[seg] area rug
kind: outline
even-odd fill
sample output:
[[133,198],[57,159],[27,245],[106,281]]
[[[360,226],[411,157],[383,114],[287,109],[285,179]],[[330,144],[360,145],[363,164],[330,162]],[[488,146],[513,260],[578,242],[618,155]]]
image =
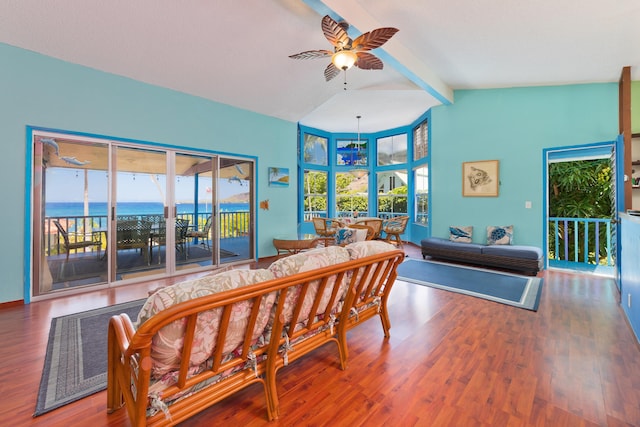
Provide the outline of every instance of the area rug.
[[52,319],[44,365],[34,416],[38,416],[97,392],[106,389],[107,377],[107,339],[108,323],[111,316],[126,312],[134,322],[145,299],[133,301]]
[[407,259],[397,269],[399,280],[459,293],[534,311],[537,311],[542,288],[543,280],[539,278],[486,270],[472,267],[454,265],[443,263],[413,259]]

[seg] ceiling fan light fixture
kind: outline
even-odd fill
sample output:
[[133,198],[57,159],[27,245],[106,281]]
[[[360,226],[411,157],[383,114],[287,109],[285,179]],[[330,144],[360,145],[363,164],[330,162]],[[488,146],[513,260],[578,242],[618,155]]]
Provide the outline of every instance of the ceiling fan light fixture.
[[355,52],[350,50],[342,50],[333,54],[331,60],[334,65],[339,69],[343,70],[347,70],[353,66],[357,60],[357,56]]

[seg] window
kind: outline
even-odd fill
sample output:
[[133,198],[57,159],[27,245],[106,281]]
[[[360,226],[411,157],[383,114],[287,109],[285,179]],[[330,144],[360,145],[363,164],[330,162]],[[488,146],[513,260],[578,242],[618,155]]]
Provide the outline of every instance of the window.
[[303,199],[304,205],[304,221],[310,221],[314,217],[327,217],[327,173],[325,172],[309,170],[304,170],[304,195]]
[[377,139],[377,165],[380,166],[403,164],[407,162],[407,134],[401,134],[393,136],[381,138]]
[[428,122],[429,121],[425,120],[413,130],[413,160],[415,161],[423,158],[428,155]]
[[304,162],[306,163],[325,166],[328,164],[328,142],[327,138],[309,134],[304,134]]
[[369,189],[368,176],[368,172],[363,170],[356,170],[347,172],[336,173],[336,216],[352,216],[355,212],[362,213],[368,212],[368,195]]
[[362,166],[366,166],[368,161],[367,152],[367,140],[362,141],[359,139],[354,140],[350,139],[340,139],[336,141],[336,165]]
[[414,172],[415,194],[415,223],[423,225],[428,225],[428,167],[423,166],[415,169]]
[[378,172],[377,175],[378,216],[382,218],[390,218],[399,215],[407,215],[407,170],[398,170],[393,171]]

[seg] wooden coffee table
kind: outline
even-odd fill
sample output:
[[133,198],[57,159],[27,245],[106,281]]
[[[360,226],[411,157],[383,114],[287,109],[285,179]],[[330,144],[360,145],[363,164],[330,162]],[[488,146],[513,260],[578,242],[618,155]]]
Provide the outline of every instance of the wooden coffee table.
[[273,244],[277,251],[278,256],[295,254],[305,250],[308,250],[314,248],[320,240],[318,236],[314,234],[299,234],[301,235],[285,236],[277,236],[273,238]]

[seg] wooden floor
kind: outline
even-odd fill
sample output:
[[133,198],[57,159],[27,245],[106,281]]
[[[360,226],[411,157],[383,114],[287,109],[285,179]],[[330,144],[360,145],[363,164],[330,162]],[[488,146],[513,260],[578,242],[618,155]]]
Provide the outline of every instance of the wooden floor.
[[[392,326],[390,339],[384,339],[380,322],[374,318],[349,332],[349,368],[345,371],[339,370],[336,346],[328,344],[278,372],[281,415],[278,421],[267,423],[264,396],[260,385],[252,386],[220,403],[182,425],[189,426],[229,425],[258,426],[555,426],[640,426],[640,347],[623,315],[613,280],[600,277],[548,271],[541,274],[544,284],[539,312],[533,312],[475,298],[398,281],[392,292],[389,307]],[[154,283],[0,309],[0,424],[11,426],[129,426],[124,409],[110,415],[106,414],[106,393],[102,392],[34,419],[32,415],[41,374],[51,317],[144,297]],[[419,249],[411,246],[407,251],[412,257],[419,257]]]

